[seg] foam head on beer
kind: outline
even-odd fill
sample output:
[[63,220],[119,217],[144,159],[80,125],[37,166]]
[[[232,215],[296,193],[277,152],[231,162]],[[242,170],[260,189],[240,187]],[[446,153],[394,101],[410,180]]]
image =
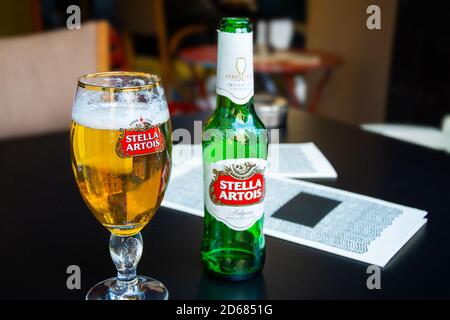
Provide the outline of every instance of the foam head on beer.
[[[92,90],[80,87],[77,91],[72,110],[72,120],[78,123],[91,128],[98,129],[119,130],[133,127],[135,120],[143,119],[153,124],[162,124],[168,121],[169,115],[167,104],[162,87],[156,86],[149,91],[143,90],[137,93],[133,91],[114,92],[114,98],[111,102],[111,93],[107,92]],[[135,79],[126,83],[121,78],[109,78],[101,80],[96,78],[89,82],[90,85],[99,86],[105,83],[109,83],[120,88],[131,88],[127,86],[134,85],[144,86],[147,84],[143,79]]]

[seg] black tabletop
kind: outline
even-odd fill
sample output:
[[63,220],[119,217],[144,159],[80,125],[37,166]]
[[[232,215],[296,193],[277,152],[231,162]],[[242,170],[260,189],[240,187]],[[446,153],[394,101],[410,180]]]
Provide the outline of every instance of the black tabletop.
[[[332,163],[339,175],[337,180],[315,180],[315,182],[426,210],[429,214],[429,221],[400,251],[381,272],[381,290],[368,290],[366,284],[368,276],[366,264],[267,236],[267,256],[263,273],[255,279],[241,283],[229,283],[213,278],[205,273],[200,262],[200,242],[202,234],[202,219],[162,207],[143,232],[144,252],[138,267],[138,273],[157,278],[168,287],[171,299],[248,299],[387,298],[450,298],[450,218],[449,211],[450,155],[364,132],[356,127],[335,122],[291,109],[288,118],[287,129],[282,132],[282,140],[288,142],[314,142]],[[83,202],[76,187],[70,166],[68,132],[18,139],[0,142],[1,189],[0,198],[0,270],[2,277],[0,285],[0,299],[83,299],[88,289],[99,281],[115,275],[115,270],[108,253],[108,231],[96,221]],[[66,288],[67,268],[70,264],[81,267],[81,290]],[[174,127],[194,130],[193,120],[201,120],[205,115],[173,118]]]

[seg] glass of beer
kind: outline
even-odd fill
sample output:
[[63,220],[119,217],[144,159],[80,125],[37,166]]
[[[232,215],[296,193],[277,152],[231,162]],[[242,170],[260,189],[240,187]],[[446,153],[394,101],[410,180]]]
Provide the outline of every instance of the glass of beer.
[[168,291],[162,283],[154,279],[136,275],[136,268],[142,253],[143,243],[140,231],[152,218],[160,206],[169,178],[171,166],[171,127],[169,114],[163,88],[159,76],[135,72],[105,72],[85,75],[79,79],[72,112],[71,145],[71,160],[76,182],[83,199],[96,219],[111,232],[109,246],[112,259],[117,269],[117,277],[100,282],[87,293],[86,300],[148,300],[168,298]]

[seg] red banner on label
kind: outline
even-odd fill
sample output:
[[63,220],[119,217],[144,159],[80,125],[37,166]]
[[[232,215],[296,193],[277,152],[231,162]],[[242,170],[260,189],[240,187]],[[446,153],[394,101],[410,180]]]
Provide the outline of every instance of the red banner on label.
[[256,204],[262,201],[264,197],[264,177],[262,173],[256,173],[247,179],[242,180],[225,174],[219,174],[215,180],[211,183],[210,190],[210,195],[212,202],[221,205],[227,205],[236,206]]
[[129,130],[122,130],[121,134],[118,141],[116,145],[116,152],[121,158],[125,158],[156,153],[163,151],[165,147],[165,141],[164,136],[161,131],[159,127],[155,126],[147,129]]

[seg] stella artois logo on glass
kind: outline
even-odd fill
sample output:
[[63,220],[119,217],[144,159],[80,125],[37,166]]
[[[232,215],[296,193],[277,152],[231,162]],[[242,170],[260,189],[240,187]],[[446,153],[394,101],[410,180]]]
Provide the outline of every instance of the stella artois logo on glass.
[[121,129],[119,137],[116,146],[116,152],[119,157],[124,158],[128,158],[133,156],[144,155],[161,152],[165,149],[165,141],[164,136],[159,127],[160,126],[153,126],[148,122],[144,122],[142,118],[140,118],[141,124],[135,129]]

